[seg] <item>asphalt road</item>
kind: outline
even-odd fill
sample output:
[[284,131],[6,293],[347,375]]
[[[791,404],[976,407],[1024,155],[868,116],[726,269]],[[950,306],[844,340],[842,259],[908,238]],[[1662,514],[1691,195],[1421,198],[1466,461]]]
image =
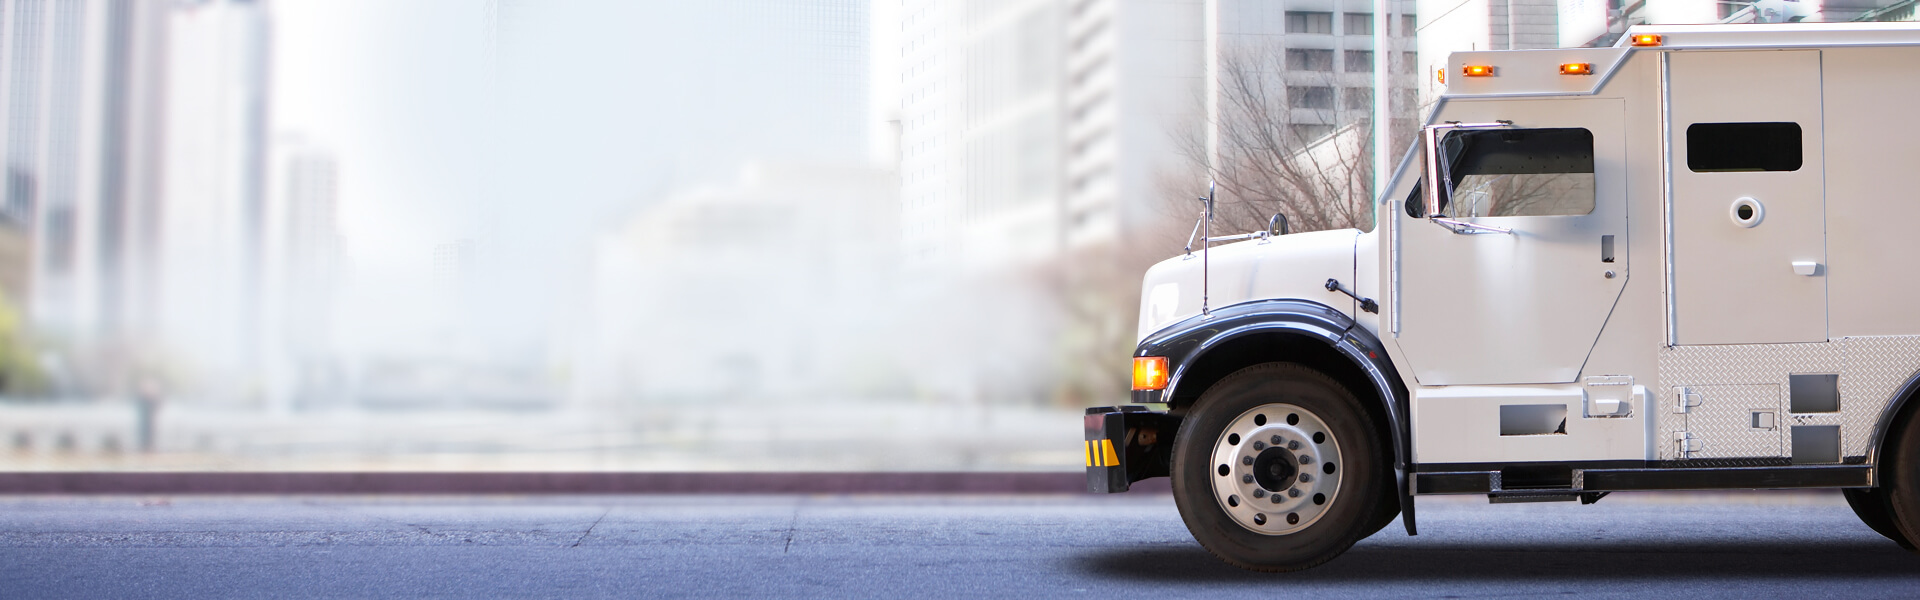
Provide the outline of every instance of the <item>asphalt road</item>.
[[916,597],[1263,598],[1567,596],[1699,599],[1713,597],[1920,597],[1920,555],[1909,554],[1860,525],[1837,494],[1754,493],[1728,495],[1616,494],[1591,507],[1570,503],[1490,505],[1478,497],[1421,498],[1421,535],[1408,538],[1396,523],[1328,565],[1303,573],[1271,575],[1240,571],[1218,562],[1191,540],[1166,495],[1074,496],[855,496],[213,497],[0,497],[0,597],[437,597],[870,598]]

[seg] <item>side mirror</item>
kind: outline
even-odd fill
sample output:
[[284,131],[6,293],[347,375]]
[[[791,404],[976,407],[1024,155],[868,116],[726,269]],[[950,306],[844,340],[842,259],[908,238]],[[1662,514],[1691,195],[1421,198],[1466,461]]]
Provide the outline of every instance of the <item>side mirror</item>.
[[1439,153],[1439,127],[1425,127],[1420,134],[1424,159],[1424,180],[1421,185],[1424,207],[1424,216],[1429,218],[1441,216],[1441,181]]
[[1283,213],[1276,212],[1270,219],[1267,234],[1271,236],[1287,235],[1289,232],[1289,222]]

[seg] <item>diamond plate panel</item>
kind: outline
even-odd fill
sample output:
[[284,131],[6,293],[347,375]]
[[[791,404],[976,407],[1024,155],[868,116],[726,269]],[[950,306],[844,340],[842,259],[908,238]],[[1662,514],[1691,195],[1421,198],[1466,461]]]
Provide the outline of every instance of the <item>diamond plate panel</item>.
[[1755,410],[1769,410],[1779,413],[1784,403],[1781,385],[1722,385],[1692,386],[1688,388],[1701,396],[1701,404],[1686,412],[1688,431],[1702,440],[1701,448],[1688,458],[1716,458],[1775,457],[1784,455],[1785,437],[1779,426],[1769,429],[1751,429],[1751,413]]
[[[1787,447],[1784,434],[1776,436],[1773,444],[1766,445],[1751,441],[1744,420],[1732,421],[1742,426],[1737,430],[1721,422],[1728,420],[1717,416],[1707,417],[1698,412],[1707,408],[1704,404],[1684,414],[1674,412],[1675,398],[1681,387],[1768,385],[1776,387],[1774,405],[1784,408],[1785,399],[1779,396],[1779,390],[1785,390],[1791,373],[1841,373],[1844,357],[1840,341],[1823,343],[1692,346],[1669,347],[1661,351],[1658,362],[1662,409],[1654,412],[1656,420],[1658,459],[1679,460],[1674,432],[1689,431],[1702,440],[1702,451],[1713,454],[1695,453],[1694,458],[1709,456],[1732,457],[1713,449],[1730,446],[1772,449],[1767,453],[1748,456],[1785,456]],[[1780,419],[1779,425],[1840,424],[1841,414],[1784,417]],[[1843,450],[1848,448],[1848,436],[1843,428]],[[1843,413],[1846,403],[1844,393],[1846,377],[1843,373]],[[1722,407],[1717,410],[1735,410]]]
[[1841,398],[1841,412],[1837,424],[1841,425],[1842,457],[1866,455],[1871,436],[1884,409],[1901,386],[1920,369],[1920,336],[1843,337],[1844,367],[1839,382]]

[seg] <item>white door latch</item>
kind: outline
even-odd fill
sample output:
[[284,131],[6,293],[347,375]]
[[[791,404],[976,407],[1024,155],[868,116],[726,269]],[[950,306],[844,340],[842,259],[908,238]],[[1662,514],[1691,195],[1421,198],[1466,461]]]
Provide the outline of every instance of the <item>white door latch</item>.
[[1820,263],[1813,261],[1795,261],[1791,263],[1795,274],[1805,276],[1813,276],[1818,274]]

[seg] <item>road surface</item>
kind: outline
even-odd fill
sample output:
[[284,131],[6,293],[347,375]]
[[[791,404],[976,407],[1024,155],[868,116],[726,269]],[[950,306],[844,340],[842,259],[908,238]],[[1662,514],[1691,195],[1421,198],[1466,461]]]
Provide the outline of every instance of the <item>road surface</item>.
[[1397,523],[1322,568],[1295,574],[1254,574],[1223,565],[1194,543],[1165,494],[982,496],[726,496],[255,497],[0,496],[0,597],[387,597],[885,598],[906,597],[1128,598],[1567,597],[1701,598],[1816,597],[1870,598],[1920,595],[1920,556],[1903,551],[1858,523],[1837,493],[1748,493],[1744,494],[1615,494],[1592,506],[1564,503],[1487,505],[1483,497],[1420,498],[1420,536],[1408,538]]

